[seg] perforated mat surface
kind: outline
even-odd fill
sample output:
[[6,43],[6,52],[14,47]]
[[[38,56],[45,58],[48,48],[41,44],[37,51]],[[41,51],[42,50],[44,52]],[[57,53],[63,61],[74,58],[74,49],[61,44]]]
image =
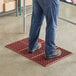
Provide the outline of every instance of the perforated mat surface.
[[56,45],[56,49],[60,49],[62,52],[61,56],[60,57],[49,60],[45,60],[45,41],[44,41],[40,39],[38,39],[38,43],[39,41],[42,45],[42,48],[41,49],[36,51],[32,54],[29,54],[28,51],[28,38],[23,39],[21,40],[8,45],[6,45],[6,47],[24,56],[40,64],[44,66],[48,66],[49,65],[56,62],[57,61],[61,60],[63,58],[68,56],[72,54],[72,53],[68,51],[57,46]]

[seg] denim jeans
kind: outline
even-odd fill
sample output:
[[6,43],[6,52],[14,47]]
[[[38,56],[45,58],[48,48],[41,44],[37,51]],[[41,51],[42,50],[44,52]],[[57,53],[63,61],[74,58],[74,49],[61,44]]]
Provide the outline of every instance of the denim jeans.
[[37,42],[39,35],[42,23],[44,19],[44,15],[45,16],[47,25],[46,28],[45,44],[45,56],[49,56],[53,55],[53,54],[56,50],[55,39],[56,33],[57,21],[59,9],[59,0],[33,0],[33,8],[32,15],[31,24],[29,36],[29,50],[31,51],[36,48],[37,44]]

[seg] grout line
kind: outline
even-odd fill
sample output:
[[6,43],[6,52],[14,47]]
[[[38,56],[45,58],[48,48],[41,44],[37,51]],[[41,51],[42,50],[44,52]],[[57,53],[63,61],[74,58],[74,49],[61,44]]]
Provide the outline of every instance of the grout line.
[[76,23],[63,18],[59,17],[59,19],[65,21],[74,25],[76,25]]

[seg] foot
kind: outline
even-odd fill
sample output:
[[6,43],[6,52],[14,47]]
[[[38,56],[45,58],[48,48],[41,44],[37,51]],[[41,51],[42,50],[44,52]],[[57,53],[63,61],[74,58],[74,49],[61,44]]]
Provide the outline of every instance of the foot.
[[27,52],[32,53],[33,53],[37,50],[38,50],[42,47],[41,43],[38,43],[36,48],[30,51]]
[[54,58],[56,58],[62,55],[60,54],[62,53],[60,49],[57,49],[55,53],[51,56],[45,58],[46,60],[50,60]]

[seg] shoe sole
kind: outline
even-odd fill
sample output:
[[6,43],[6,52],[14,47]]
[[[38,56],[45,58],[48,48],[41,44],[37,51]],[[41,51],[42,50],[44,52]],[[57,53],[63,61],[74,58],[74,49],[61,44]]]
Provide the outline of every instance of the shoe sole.
[[39,48],[34,49],[33,51],[29,51],[29,53],[33,53],[38,50],[41,49],[42,45],[41,44],[37,44],[40,45]]
[[63,53],[59,50],[57,50],[57,55],[53,55],[49,57],[44,58],[47,60],[50,60],[58,57],[62,55],[60,54]]

